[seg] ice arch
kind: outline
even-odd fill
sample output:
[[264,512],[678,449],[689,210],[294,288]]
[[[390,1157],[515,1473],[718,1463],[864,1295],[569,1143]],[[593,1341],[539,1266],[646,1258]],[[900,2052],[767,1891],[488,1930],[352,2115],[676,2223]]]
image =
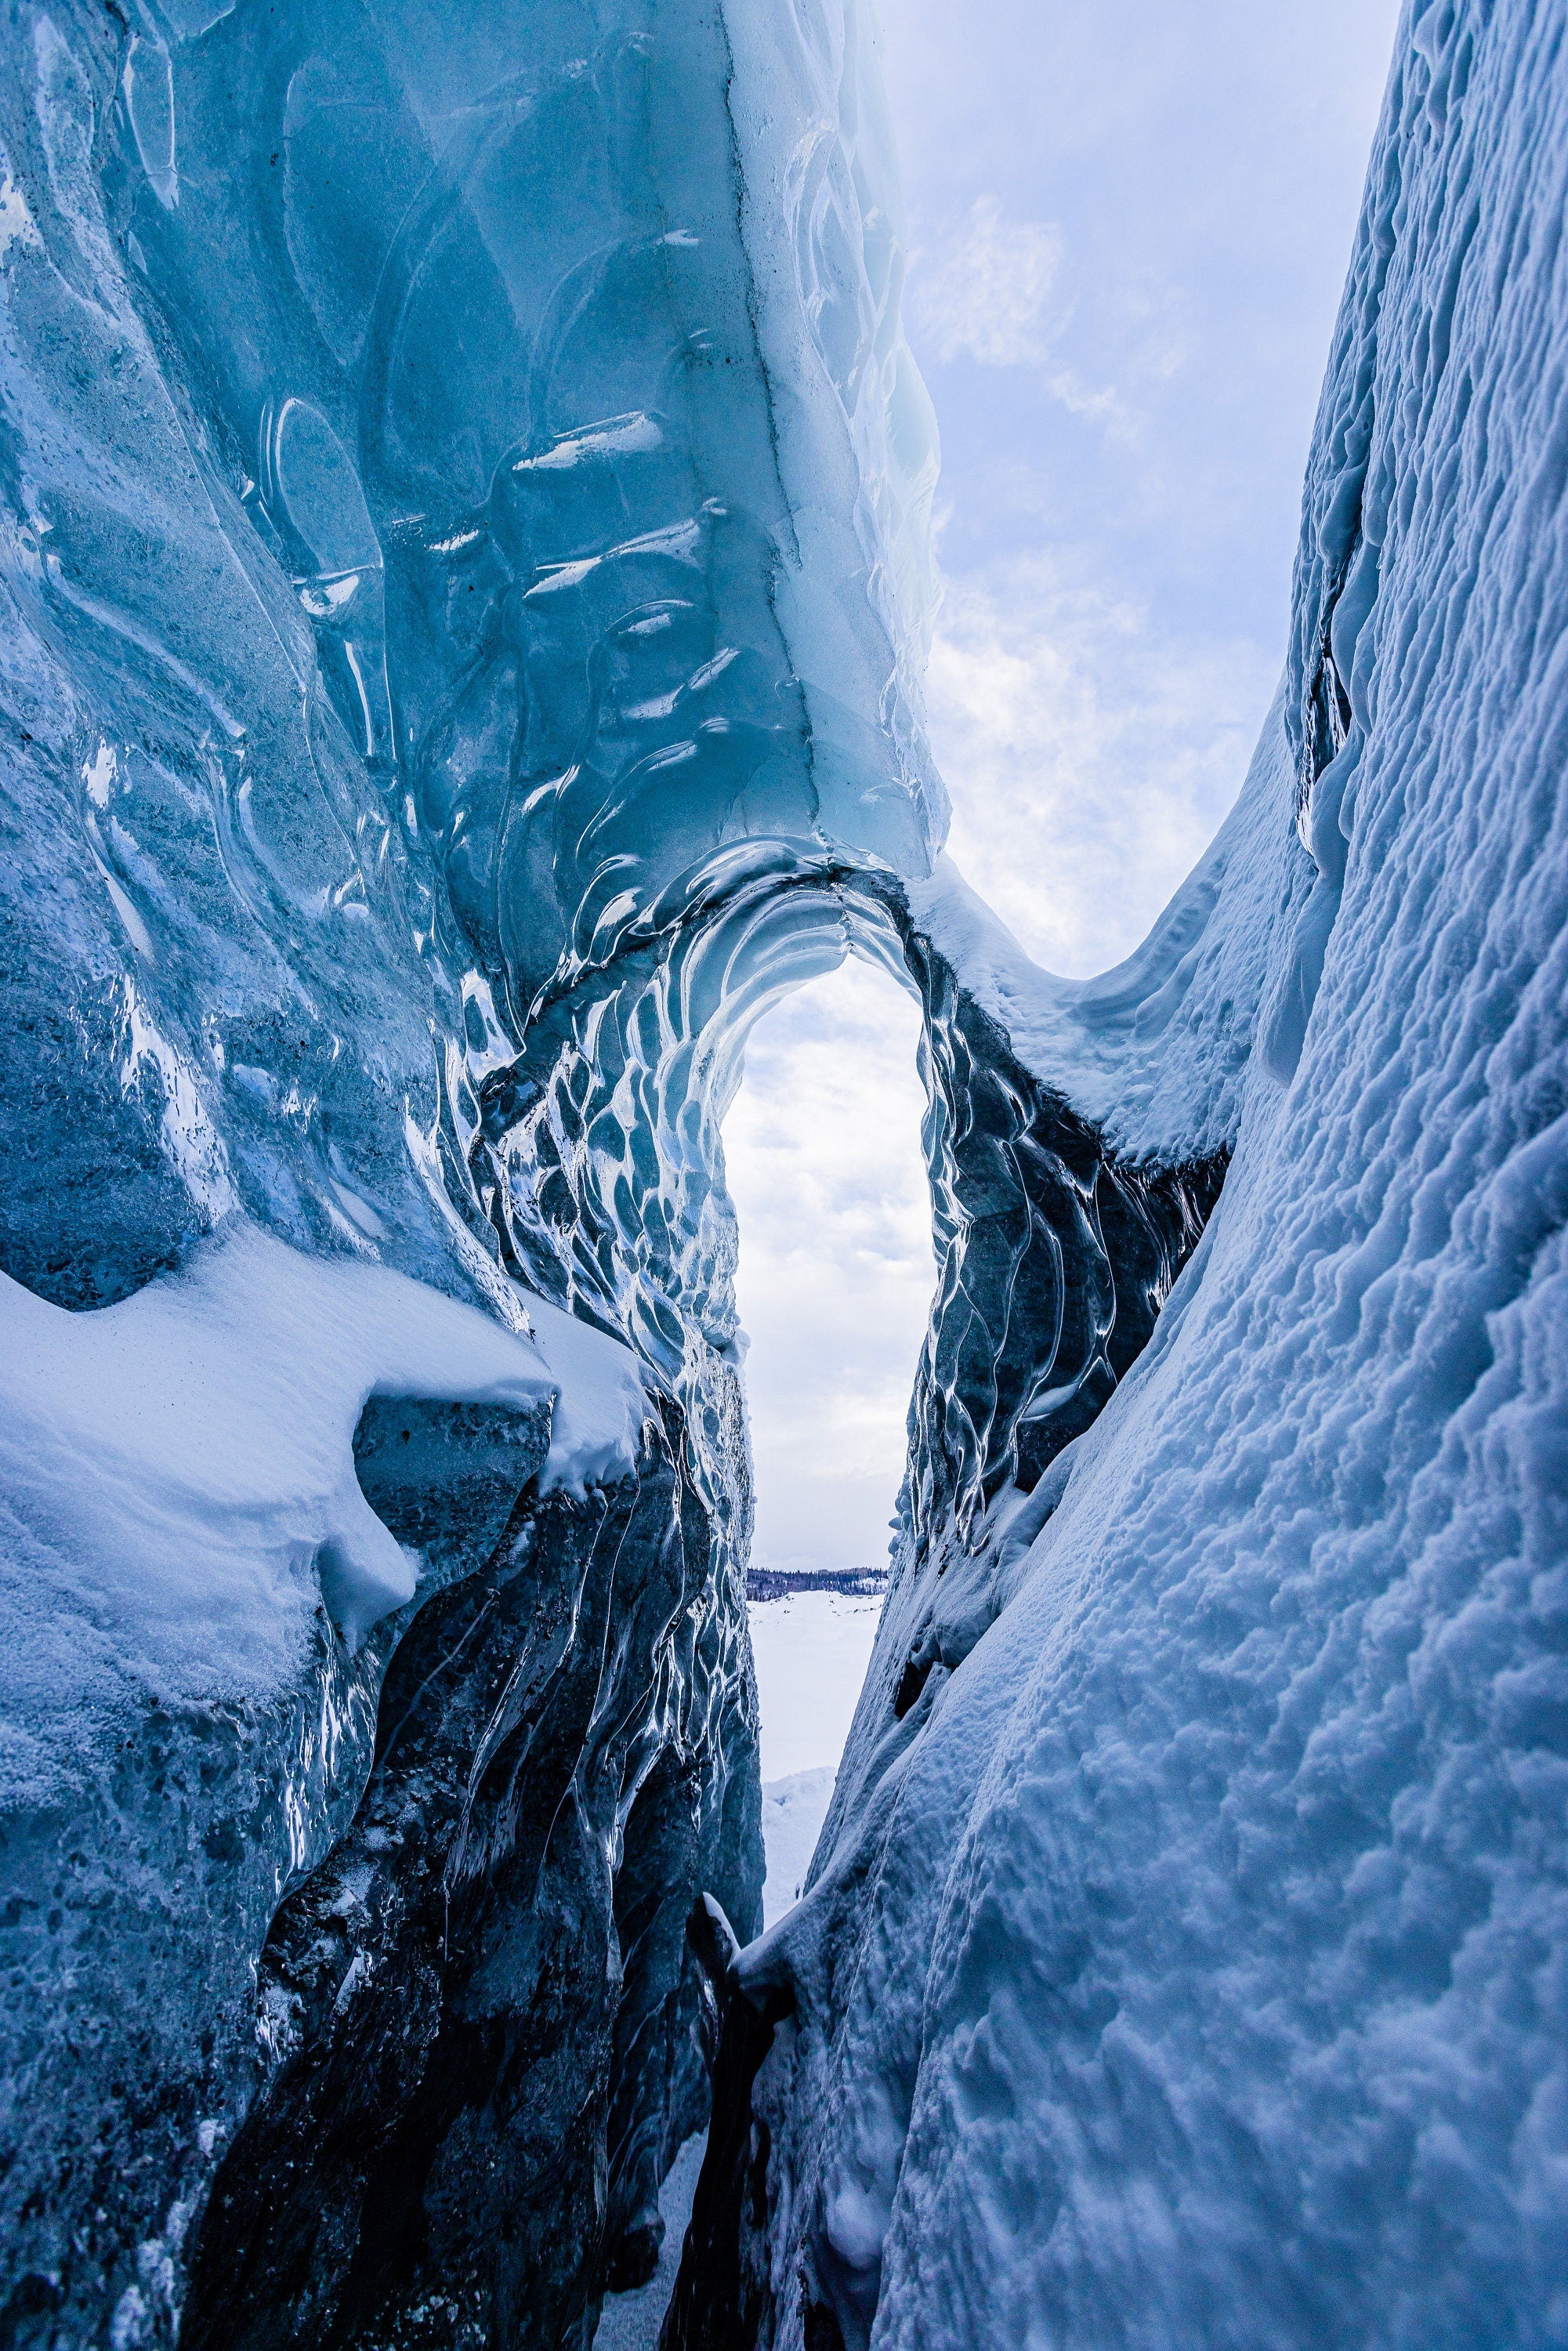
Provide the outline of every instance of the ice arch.
[[[235,1566],[224,1617],[204,1579],[46,1495],[15,1444],[6,1589],[20,1671],[8,1753],[4,2290],[17,2325],[199,2344],[369,2343],[439,2307],[476,2341],[580,2338],[603,2285],[648,2267],[658,2174],[706,2096],[694,2036],[707,1998],[685,1938],[697,1893],[757,1923],[757,1768],[737,1556],[749,1473],[731,1349],[734,1235],[714,1141],[748,1026],[778,994],[850,952],[879,959],[921,1002],[941,1276],[915,1404],[896,1670],[866,1701],[909,1723],[999,1605],[995,1546],[1135,1356],[1212,1201],[1229,1140],[1260,957],[1207,927],[1234,845],[1222,844],[1139,958],[1098,987],[1035,975],[939,858],[945,807],[920,726],[935,435],[899,327],[900,217],[872,44],[858,8],[508,5],[457,19],[412,0],[100,9],[63,0],[13,17],[5,37],[6,554],[5,1269],[37,1308],[228,1330],[243,1364],[209,1479],[156,1488],[182,1556]],[[476,1306],[517,1345],[485,1381],[454,1368]],[[392,1284],[429,1341],[420,1356],[361,1305]],[[380,1520],[378,1600],[364,1572],[367,1497]],[[265,1432],[225,1485],[246,1408]],[[128,1491],[154,1491],[131,1427]],[[277,1492],[286,1455],[318,1483]]]

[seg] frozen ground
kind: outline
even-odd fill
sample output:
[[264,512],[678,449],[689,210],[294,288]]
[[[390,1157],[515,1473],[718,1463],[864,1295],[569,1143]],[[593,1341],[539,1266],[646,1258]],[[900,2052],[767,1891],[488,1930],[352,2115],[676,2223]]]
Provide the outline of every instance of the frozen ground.
[[662,2322],[673,2289],[706,2143],[706,2132],[694,2135],[680,2150],[661,2190],[660,2203],[667,2229],[655,2273],[643,2286],[625,2294],[610,2294],[605,2300],[598,2330],[593,2338],[594,2351],[656,2351]]
[[796,1900],[831,1796],[837,1768],[871,1655],[883,1600],[811,1592],[750,1604],[750,1621],[760,1700],[764,1841],[766,1849],[765,1923],[770,1927]]

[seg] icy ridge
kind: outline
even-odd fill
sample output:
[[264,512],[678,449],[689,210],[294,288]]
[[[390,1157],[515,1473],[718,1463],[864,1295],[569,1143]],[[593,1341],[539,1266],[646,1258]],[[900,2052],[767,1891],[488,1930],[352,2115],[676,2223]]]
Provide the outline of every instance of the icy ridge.
[[1145,942],[1122,964],[1085,982],[1062,979],[1038,966],[943,854],[929,880],[904,886],[912,923],[946,961],[962,989],[996,1021],[1019,1060],[1040,1080],[1064,1092],[1118,1155],[1134,1162],[1194,1160],[1231,1144],[1239,1123],[1244,1077],[1261,1015],[1275,932],[1307,890],[1303,869],[1279,821],[1280,807],[1291,804],[1294,772],[1282,681],[1235,805],[1203,858],[1164,909]]

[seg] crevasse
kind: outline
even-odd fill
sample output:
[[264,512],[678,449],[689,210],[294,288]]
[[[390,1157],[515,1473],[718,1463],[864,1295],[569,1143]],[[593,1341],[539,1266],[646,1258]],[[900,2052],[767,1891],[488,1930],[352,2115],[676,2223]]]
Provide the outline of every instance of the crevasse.
[[[1235,812],[1137,955],[1088,984],[1040,974],[951,868],[921,710],[936,431],[900,329],[901,212],[869,13],[780,0],[695,6],[32,0],[7,19],[0,90],[4,467],[5,1435],[0,2333],[23,2346],[585,2345],[603,2295],[652,2269],[664,2169],[714,2106],[667,2345],[1542,2345],[1563,2336],[1561,2058],[1563,859],[1560,805],[1563,88],[1555,8],[1416,0],[1404,24],[1310,462],[1287,674]],[[743,1578],[751,1506],[719,1125],[759,1012],[850,951],[880,959],[919,999],[938,1275],[879,1646],[804,1900],[759,1940],[759,1798]]]
[[[872,1667],[804,1900],[762,1940],[714,1964],[727,2017],[716,2111],[745,2121],[711,2143],[667,2343],[868,2346],[1552,2346],[1563,2339],[1564,1570],[1567,891],[1561,679],[1568,598],[1562,221],[1568,145],[1561,11],[1428,2],[1406,10],[1308,465],[1287,672],[1237,810],[1143,950],[1105,977],[1069,991],[1039,974],[941,870],[906,900],[956,986],[1116,1152],[1177,1161],[1228,1144],[1224,1191],[1136,1362],[1026,1494],[1006,1489],[958,1557],[926,1540],[917,1510],[924,1451],[946,1421],[937,1365],[967,1316],[940,1289],[911,1426],[911,1507]],[[1009,1322],[997,1359],[999,1391],[1019,1343]]]

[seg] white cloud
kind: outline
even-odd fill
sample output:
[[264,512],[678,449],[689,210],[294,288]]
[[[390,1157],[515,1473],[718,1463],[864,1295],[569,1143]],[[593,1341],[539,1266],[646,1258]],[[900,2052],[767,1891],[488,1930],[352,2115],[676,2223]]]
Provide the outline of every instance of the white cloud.
[[757,1561],[779,1566],[881,1565],[904,1464],[905,1416],[934,1282],[928,1198],[919,1132],[924,1098],[915,1069],[919,1020],[915,1003],[883,974],[853,963],[800,991],[759,1025],[748,1047],[747,1077],[724,1128],[728,1176],[740,1223],[739,1306],[751,1343],[746,1372],[758,1485]]
[[1015,557],[947,583],[926,684],[933,745],[955,805],[950,849],[958,865],[1040,962],[1070,977],[1111,967],[1134,947],[1212,836],[1239,786],[1277,677],[1258,644],[1161,635],[1138,604],[1071,574],[1047,556]]
[[1047,390],[1069,413],[1104,425],[1108,438],[1126,444],[1136,438],[1139,416],[1112,386],[1093,389],[1086,385],[1071,368],[1053,371],[1047,381]]
[[989,367],[1039,364],[1046,359],[1061,320],[1052,301],[1062,255],[1061,232],[1052,224],[1008,220],[994,194],[977,197],[965,218],[933,246],[912,256],[910,299],[918,334],[943,360],[966,353]]

